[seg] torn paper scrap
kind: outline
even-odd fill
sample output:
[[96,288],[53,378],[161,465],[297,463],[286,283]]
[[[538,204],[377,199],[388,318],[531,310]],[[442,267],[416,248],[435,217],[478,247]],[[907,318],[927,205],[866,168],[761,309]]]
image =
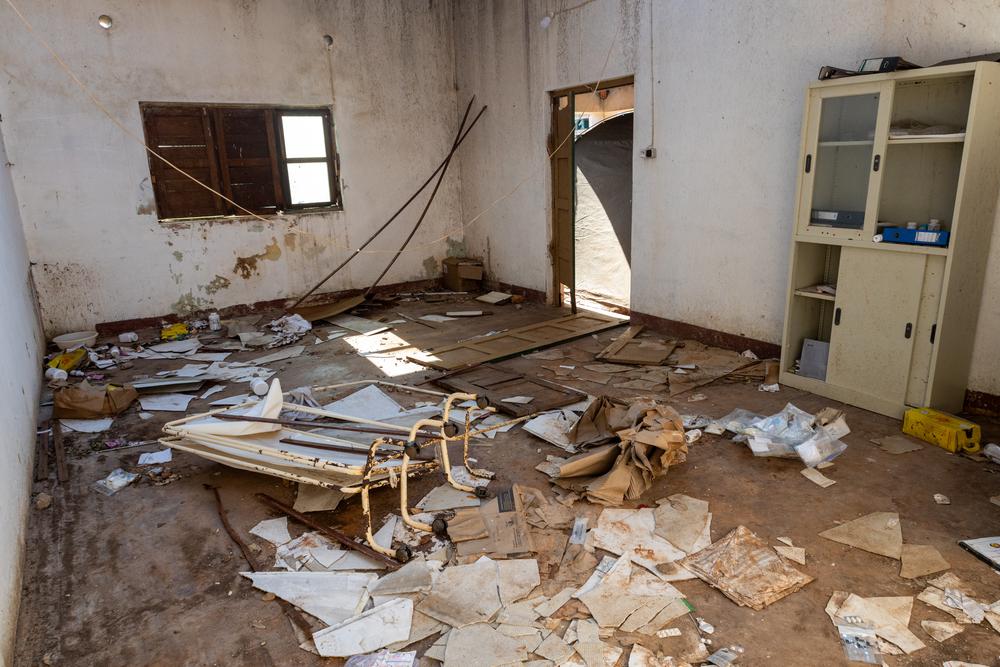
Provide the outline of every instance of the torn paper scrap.
[[138,465],[151,465],[169,463],[172,459],[172,450],[168,448],[164,450],[156,452],[148,452],[140,454],[138,462]]

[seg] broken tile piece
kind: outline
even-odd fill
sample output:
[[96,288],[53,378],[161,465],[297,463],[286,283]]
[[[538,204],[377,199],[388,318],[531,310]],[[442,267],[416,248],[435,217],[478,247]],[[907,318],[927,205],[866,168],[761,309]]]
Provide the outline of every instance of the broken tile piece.
[[476,623],[450,631],[444,654],[444,667],[495,667],[499,665],[517,664],[527,659],[527,652],[516,638],[506,636],[484,623]]
[[500,609],[501,605],[498,590],[498,569],[495,561],[484,556],[472,564],[446,567],[437,578],[429,594],[418,606],[419,611],[450,625],[456,628],[488,620]]
[[249,532],[263,539],[276,546],[284,544],[291,540],[287,525],[287,517],[281,517],[277,518],[264,520],[255,525]]
[[407,639],[410,633],[413,609],[412,599],[399,598],[384,603],[335,625],[323,629],[313,634],[313,640],[319,654],[324,657],[344,657],[370,652],[396,642]]
[[921,625],[922,629],[929,635],[938,642],[942,642],[955,635],[961,633],[964,629],[963,625],[953,622],[926,620],[922,620]]
[[534,609],[540,616],[549,617],[569,601],[575,591],[575,587],[569,587],[562,590],[544,602],[534,607]]
[[875,512],[819,533],[821,537],[838,542],[873,553],[896,559],[900,559],[902,548],[902,536],[898,513],[889,512]]
[[919,450],[924,447],[914,440],[903,435],[892,435],[879,438],[872,439],[871,442],[887,453],[894,454],[901,454]]
[[709,510],[709,503],[683,494],[674,494],[657,502],[658,506],[654,511],[655,533],[686,554],[691,554],[711,544],[710,527],[712,516]]
[[574,653],[574,649],[561,638],[553,632],[549,634],[533,652],[537,655],[543,658],[550,660],[554,663],[559,664],[565,661]]
[[900,577],[909,579],[913,579],[945,570],[950,569],[950,564],[944,559],[936,548],[930,545],[917,545],[903,544],[901,551],[901,564]]
[[368,600],[368,585],[377,578],[375,574],[346,572],[242,572],[241,575],[251,580],[255,588],[275,595],[330,625],[339,623],[361,612]]
[[781,542],[785,545],[790,547],[794,546],[793,541],[788,537],[776,537],[777,541]]
[[774,546],[775,551],[785,558],[802,565],[806,565],[806,553],[804,548],[789,546]]
[[540,584],[540,577],[537,559],[513,559],[497,561],[498,575],[498,586],[501,603],[505,607],[521,599],[527,595]]

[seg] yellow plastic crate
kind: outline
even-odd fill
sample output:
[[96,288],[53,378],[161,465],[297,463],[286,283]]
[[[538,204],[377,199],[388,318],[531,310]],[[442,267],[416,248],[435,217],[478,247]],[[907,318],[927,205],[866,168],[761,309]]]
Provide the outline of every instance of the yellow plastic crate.
[[952,453],[965,452],[978,452],[981,445],[981,430],[979,425],[944,412],[928,408],[911,408],[904,413],[902,432],[938,446]]

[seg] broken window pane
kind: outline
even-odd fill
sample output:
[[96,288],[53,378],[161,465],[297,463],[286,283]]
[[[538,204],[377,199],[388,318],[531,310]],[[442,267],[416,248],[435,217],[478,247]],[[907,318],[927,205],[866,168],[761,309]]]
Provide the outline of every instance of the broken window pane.
[[306,163],[291,163],[287,164],[289,186],[292,205],[298,205],[316,203],[327,203],[331,201],[330,190],[330,182],[327,162],[308,162]]
[[320,115],[313,116],[299,115],[283,115],[281,119],[285,151],[285,157],[289,159],[304,158],[321,158],[326,157],[326,142],[324,130],[324,117]]

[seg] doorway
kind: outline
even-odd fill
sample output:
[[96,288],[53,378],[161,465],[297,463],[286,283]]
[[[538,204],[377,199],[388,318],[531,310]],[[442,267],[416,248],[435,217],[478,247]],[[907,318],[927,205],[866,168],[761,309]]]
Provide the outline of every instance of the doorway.
[[600,86],[585,86],[553,93],[553,115],[549,149],[552,169],[553,242],[550,249],[553,261],[554,293],[559,306],[569,301],[574,310],[579,302],[589,310],[609,310],[627,314],[630,301],[630,275],[634,88],[630,78],[617,80]]

